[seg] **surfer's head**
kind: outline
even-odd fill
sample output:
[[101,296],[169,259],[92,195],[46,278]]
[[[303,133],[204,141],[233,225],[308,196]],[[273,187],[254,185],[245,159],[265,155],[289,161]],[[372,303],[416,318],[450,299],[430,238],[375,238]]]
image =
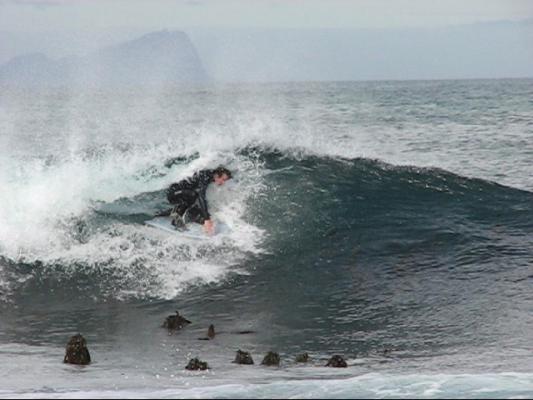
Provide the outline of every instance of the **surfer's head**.
[[214,170],[213,179],[216,185],[223,185],[226,181],[232,178],[232,175],[230,171],[224,167],[220,166]]

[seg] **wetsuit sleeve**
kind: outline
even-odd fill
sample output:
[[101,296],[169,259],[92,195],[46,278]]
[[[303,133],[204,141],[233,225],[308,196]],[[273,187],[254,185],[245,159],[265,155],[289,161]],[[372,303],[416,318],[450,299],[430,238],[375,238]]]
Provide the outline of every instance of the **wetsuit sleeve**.
[[200,174],[199,184],[198,197],[198,202],[201,210],[202,216],[205,220],[210,219],[210,215],[208,211],[206,196],[207,187],[211,182],[213,178],[211,171],[202,171]]

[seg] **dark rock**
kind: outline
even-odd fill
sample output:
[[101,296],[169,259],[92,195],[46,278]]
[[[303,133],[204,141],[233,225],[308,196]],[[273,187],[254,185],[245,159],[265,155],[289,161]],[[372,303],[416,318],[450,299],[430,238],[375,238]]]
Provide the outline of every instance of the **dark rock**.
[[278,353],[272,352],[268,352],[266,356],[264,358],[262,362],[262,365],[271,366],[279,366],[280,364],[280,357]]
[[208,329],[207,336],[210,339],[214,339],[215,335],[215,331],[214,326],[215,325],[211,324]]
[[215,332],[214,325],[211,324],[208,329],[206,337],[198,338],[198,340],[201,340],[205,341],[214,339],[215,335]]
[[91,360],[89,352],[87,348],[86,341],[80,333],[76,335],[71,337],[66,347],[66,353],[64,359],[64,363],[74,364],[81,365],[85,365],[90,364]]
[[253,360],[251,356],[248,352],[244,352],[238,349],[235,360],[234,359],[233,363],[241,364],[250,365],[254,364]]
[[339,355],[334,355],[328,362],[326,365],[327,367],[342,368],[346,368],[347,366],[347,364],[343,357]]
[[297,355],[295,361],[299,363],[305,363],[309,361],[309,357],[308,353],[305,352],[305,353]]
[[176,311],[176,315],[172,315],[168,316],[163,324],[163,327],[168,329],[170,333],[177,330],[181,329],[187,325],[191,323],[190,321],[181,316],[180,316],[178,311]]
[[242,330],[244,331],[240,331],[234,332],[237,334],[253,334],[257,333],[255,331],[247,330]]
[[193,371],[201,370],[201,371],[209,369],[207,362],[200,361],[198,358],[193,358],[195,359],[191,359],[185,369],[190,370],[195,370]]

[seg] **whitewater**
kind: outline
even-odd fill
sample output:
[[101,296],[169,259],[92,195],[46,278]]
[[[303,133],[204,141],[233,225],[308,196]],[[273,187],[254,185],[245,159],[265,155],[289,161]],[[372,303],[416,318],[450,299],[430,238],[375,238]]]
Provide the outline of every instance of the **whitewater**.
[[[37,90],[5,87],[0,94],[0,323],[0,397],[76,397],[219,398],[487,397],[526,398],[533,394],[533,357],[531,353],[533,258],[533,80],[492,80],[239,84],[195,87],[135,88],[52,88]],[[231,227],[230,235],[200,242],[160,232],[143,223],[166,206],[165,188],[199,170],[224,165],[234,172],[234,180],[207,191],[211,214]],[[62,364],[67,338],[79,332],[86,336],[94,363],[84,368]],[[283,359],[280,368],[231,364],[237,349],[250,351],[258,365],[268,350],[278,351]],[[194,323],[170,337],[160,324],[177,309]],[[184,370],[189,359],[196,356],[210,363],[210,372],[192,373]],[[350,367],[338,370],[323,367],[329,356],[342,353]],[[212,322],[220,333],[213,341],[198,341]],[[306,366],[294,363],[294,357],[305,350],[312,358]],[[251,330],[253,334],[235,335],[238,330]]]

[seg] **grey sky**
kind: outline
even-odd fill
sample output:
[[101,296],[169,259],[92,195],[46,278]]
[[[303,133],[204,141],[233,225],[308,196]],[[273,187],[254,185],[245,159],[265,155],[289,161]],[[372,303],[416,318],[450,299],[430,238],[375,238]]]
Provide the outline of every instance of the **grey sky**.
[[523,77],[533,75],[533,0],[0,0],[0,65],[19,55],[40,51],[55,59],[77,55],[82,56],[100,48],[140,37],[146,33],[165,29],[185,31],[193,42],[207,71],[214,79],[224,81],[247,80],[326,80],[419,79]]
[[0,0],[0,31],[30,32],[58,30],[97,30],[117,28],[154,29],[218,28],[339,28],[343,29],[372,28],[429,27],[501,20],[514,20],[533,18],[533,0],[527,0],[143,0]]

